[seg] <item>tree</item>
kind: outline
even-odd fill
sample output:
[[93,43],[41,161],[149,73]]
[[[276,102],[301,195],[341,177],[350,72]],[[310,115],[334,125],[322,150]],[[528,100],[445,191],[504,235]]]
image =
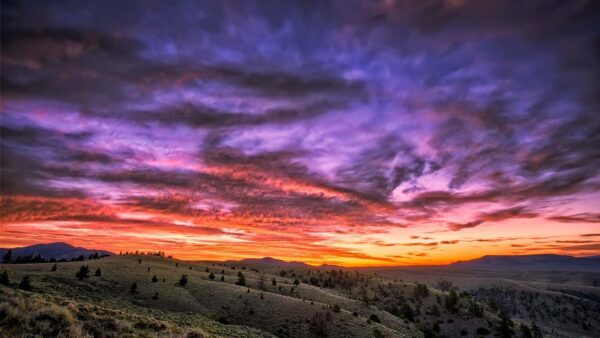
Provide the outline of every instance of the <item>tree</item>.
[[520,328],[521,334],[523,338],[533,338],[533,336],[530,328],[522,323],[521,322]]
[[57,271],[57,264],[56,263],[54,264],[53,265],[51,269],[52,272]]
[[205,269],[206,274],[207,273],[209,272],[209,268],[207,266]]
[[158,299],[158,293],[157,290],[152,298],[154,299]]
[[458,297],[456,293],[452,288],[449,293],[446,297],[446,301],[445,305],[448,311],[452,313],[456,313],[457,309]]
[[532,326],[531,329],[533,338],[543,338],[543,335],[540,328],[537,326],[535,322],[532,322]]
[[10,249],[4,254],[3,258],[3,262],[6,263],[11,263],[12,261],[12,249]]
[[294,280],[294,285],[298,286],[300,283],[301,282],[297,279]]
[[6,270],[0,275],[0,284],[7,286],[11,285],[10,284],[10,282],[8,274]]
[[340,307],[336,302],[333,306],[332,311],[333,309],[333,312],[337,313],[341,312],[341,308]]
[[499,315],[501,322],[498,331],[501,338],[508,338],[512,337],[513,332],[512,328],[514,324],[508,315],[505,311],[501,311]]
[[188,278],[186,274],[182,274],[182,276],[181,276],[179,281],[179,285],[183,287],[187,284],[188,280]]
[[271,280],[273,286],[276,286],[277,284],[277,282],[275,278],[272,278],[272,282]]
[[237,285],[242,285],[242,286],[246,284],[245,278],[244,274],[240,271],[238,273],[238,280],[236,282]]
[[137,293],[137,283],[135,282],[133,282],[130,288],[130,293],[134,294]]
[[159,281],[158,280],[155,274],[154,276],[153,276],[151,281],[153,282],[151,283],[155,283]]
[[30,279],[28,275],[25,275],[22,279],[19,285],[19,287],[20,289],[28,291],[32,289],[32,287],[30,283]]
[[220,279],[221,282],[224,282],[225,280],[224,276],[222,275]]
[[89,278],[89,273],[90,271],[88,266],[84,265],[83,265],[76,274],[76,276],[79,280],[83,280],[87,278]]
[[208,277],[210,280],[214,280],[215,278],[215,277],[214,273],[211,272]]
[[261,290],[265,290],[266,275],[265,277],[265,275],[261,273],[258,277],[258,288]]
[[98,267],[96,271],[95,272],[95,276],[99,277],[100,276],[102,275],[102,272],[100,268]]

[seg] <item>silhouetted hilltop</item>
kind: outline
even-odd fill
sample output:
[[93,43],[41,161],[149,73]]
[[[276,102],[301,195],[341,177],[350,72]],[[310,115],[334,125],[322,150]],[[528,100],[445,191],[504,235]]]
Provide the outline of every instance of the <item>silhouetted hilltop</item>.
[[471,269],[529,269],[542,270],[587,269],[600,270],[600,256],[581,257],[577,257],[565,255],[547,254],[540,254],[538,255],[518,255],[514,256],[504,255],[490,255],[468,261],[461,261],[448,265],[452,268]]
[[[80,247],[76,247],[63,242],[54,242],[56,243],[38,244],[24,247],[12,248],[12,258],[14,261],[18,257],[22,257],[35,256],[39,255],[43,258],[48,259],[54,258],[58,260],[65,259],[69,260],[72,259],[77,258],[82,255],[86,258],[90,255],[97,253],[99,255],[110,255],[114,254],[105,250],[88,249]],[[0,260],[9,249],[3,247],[0,251]]]

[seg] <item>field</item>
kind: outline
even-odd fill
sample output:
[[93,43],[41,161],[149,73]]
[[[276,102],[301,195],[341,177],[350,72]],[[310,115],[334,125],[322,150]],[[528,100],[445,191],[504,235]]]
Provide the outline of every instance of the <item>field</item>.
[[[101,259],[58,263],[54,272],[52,263],[24,264],[5,264],[0,266],[0,271],[6,271],[10,281],[9,287],[0,286],[0,336],[12,336],[121,337],[125,336],[236,337],[453,337],[491,336],[502,327],[498,313],[478,303],[469,295],[442,291],[408,282],[395,282],[389,278],[353,271],[329,271],[314,269],[244,266],[207,262],[188,262],[148,255],[107,256]],[[78,279],[76,275],[83,265],[89,267],[89,277]],[[29,277],[31,288],[18,286],[25,276]],[[240,272],[244,275],[246,285],[238,285]],[[187,275],[187,283],[180,285],[181,275]]]

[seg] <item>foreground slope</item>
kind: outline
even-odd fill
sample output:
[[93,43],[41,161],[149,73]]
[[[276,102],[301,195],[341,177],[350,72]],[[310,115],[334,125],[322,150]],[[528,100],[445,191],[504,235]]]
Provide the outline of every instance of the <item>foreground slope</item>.
[[[119,333],[121,324],[130,335],[186,335],[198,331],[200,335],[210,335],[234,337],[275,335],[285,337],[309,337],[313,336],[346,337],[352,336],[419,337],[423,335],[411,325],[384,311],[362,305],[357,301],[304,284],[294,285],[294,279],[260,273],[246,269],[213,265],[213,263],[191,263],[153,256],[113,256],[97,260],[58,263],[56,271],[51,271],[52,264],[3,264],[0,269],[8,271],[12,289],[2,287],[3,309],[10,308],[12,303],[23,304],[16,307],[24,314],[36,313],[55,304],[73,304],[66,317],[73,317],[74,328],[69,325],[65,332],[80,331],[93,336],[94,330]],[[3,318],[20,318],[14,327],[3,321],[2,327],[6,334],[13,332],[34,332],[38,318],[14,314]],[[31,278],[32,291],[13,290],[26,274]],[[75,276],[82,264],[90,268],[90,277],[79,281]],[[90,322],[102,322],[103,318],[113,318],[118,324],[90,328]],[[236,285],[238,271],[243,271],[247,286]],[[265,290],[259,290],[259,279],[262,274],[266,280]],[[185,287],[178,284],[183,273],[188,276]],[[102,271],[100,277],[93,274],[98,268]],[[276,278],[277,285],[272,285],[272,278]],[[134,282],[136,292],[131,292]],[[99,320],[92,320],[85,313]],[[377,320],[369,320],[373,314]],[[209,278],[211,271],[215,280]],[[51,322],[61,321],[55,318]]]

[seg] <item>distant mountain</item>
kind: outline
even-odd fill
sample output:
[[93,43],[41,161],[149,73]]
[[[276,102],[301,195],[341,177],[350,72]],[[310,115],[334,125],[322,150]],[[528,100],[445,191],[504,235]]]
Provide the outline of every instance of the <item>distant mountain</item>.
[[600,270],[600,256],[578,257],[565,255],[545,254],[537,255],[517,255],[513,256],[503,255],[490,255],[468,261],[460,261],[449,265],[450,268],[469,269],[521,269],[544,270],[556,270],[589,269]]
[[[23,257],[41,255],[43,258],[48,259],[54,258],[58,260],[65,259],[69,260],[73,258],[77,258],[81,255],[83,255],[87,258],[91,254],[98,253],[100,256],[105,254],[110,255],[114,253],[103,250],[88,249],[79,247],[75,247],[69,244],[61,242],[55,242],[57,243],[40,244],[16,248],[12,248],[12,256],[14,260],[19,256]],[[1,248],[0,251],[0,260],[9,249]]]
[[300,261],[286,261],[277,259],[270,257],[266,257],[262,258],[253,258],[236,261],[230,260],[226,262],[231,264],[246,265],[261,265],[274,266],[296,268],[309,268],[316,269],[314,268],[325,269],[339,269],[343,267],[338,266],[325,264],[317,266],[310,265]]

